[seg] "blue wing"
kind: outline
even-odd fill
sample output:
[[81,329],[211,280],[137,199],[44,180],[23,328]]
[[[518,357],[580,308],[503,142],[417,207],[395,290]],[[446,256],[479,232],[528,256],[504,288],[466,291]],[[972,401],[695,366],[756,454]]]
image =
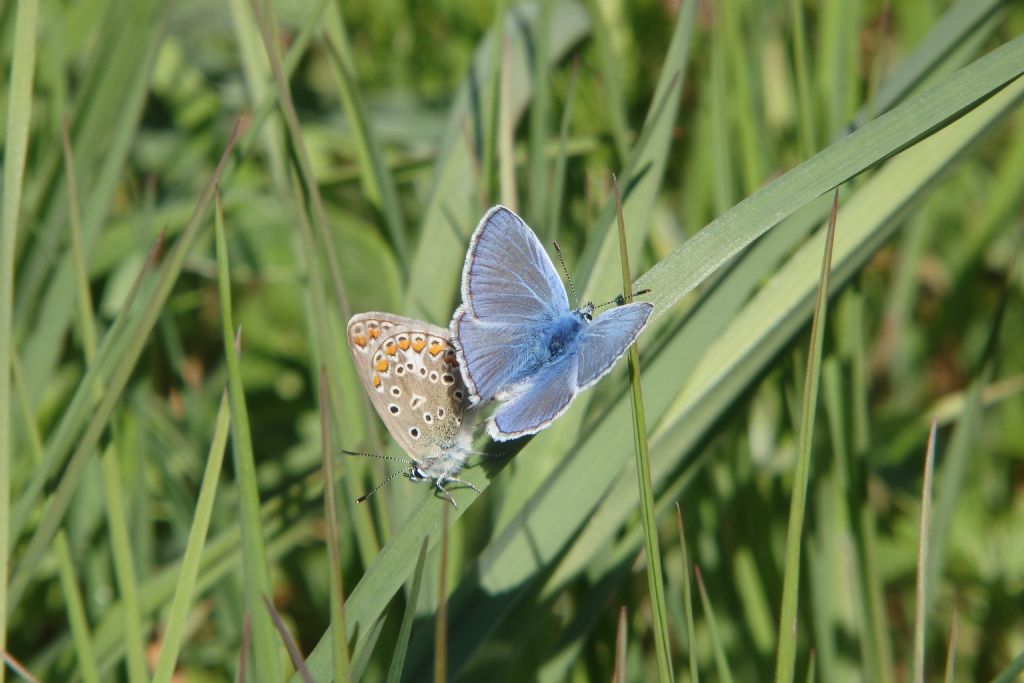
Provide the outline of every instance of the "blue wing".
[[471,403],[492,399],[498,391],[509,382],[519,366],[518,354],[523,352],[523,345],[510,343],[520,332],[512,325],[482,321],[467,313],[464,307],[460,307],[456,312],[451,323],[451,337],[455,342],[461,374],[470,393]]
[[653,310],[653,305],[646,302],[624,304],[599,316],[586,328],[579,354],[577,379],[579,389],[583,389],[591,385],[610,371],[615,363],[633,342],[646,325]]
[[521,218],[503,206],[494,206],[483,218],[472,236],[463,271],[462,290],[463,307],[472,315],[482,320],[506,323],[525,323],[549,320],[569,310],[567,294],[551,261],[537,237]]
[[513,390],[508,397],[498,397],[501,402],[487,424],[488,432],[495,441],[506,441],[537,432],[543,429],[567,410],[577,392],[577,375],[575,358],[567,357],[559,362],[545,367]]

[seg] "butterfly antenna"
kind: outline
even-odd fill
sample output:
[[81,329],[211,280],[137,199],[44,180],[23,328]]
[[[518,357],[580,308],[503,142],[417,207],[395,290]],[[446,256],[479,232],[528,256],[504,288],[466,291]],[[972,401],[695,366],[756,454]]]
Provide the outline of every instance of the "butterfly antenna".
[[397,470],[393,472],[368,492],[356,499],[356,503],[362,503],[400,474],[402,474],[402,470]]
[[621,306],[625,304],[627,300],[631,302],[634,298],[651,292],[651,289],[643,289],[633,293],[628,298],[621,294],[609,301],[595,306],[595,310],[613,304]]
[[580,308],[578,299],[570,276],[565,263],[562,252],[556,240],[552,242],[559,259],[567,282],[575,303],[576,309]]
[[367,457],[375,458],[377,459],[408,464],[408,461],[404,459],[375,453],[350,451],[348,450],[341,450],[341,452],[347,455]]

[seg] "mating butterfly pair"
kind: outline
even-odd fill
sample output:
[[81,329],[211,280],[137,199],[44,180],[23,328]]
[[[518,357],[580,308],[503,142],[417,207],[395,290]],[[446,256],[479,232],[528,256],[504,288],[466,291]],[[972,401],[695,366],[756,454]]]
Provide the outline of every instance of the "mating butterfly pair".
[[463,302],[454,314],[449,331],[424,322],[385,313],[365,313],[354,316],[348,326],[349,347],[359,375],[378,415],[413,461],[405,476],[414,481],[430,480],[452,502],[443,485],[451,480],[469,485],[455,477],[471,452],[473,414],[493,399],[498,405],[486,424],[492,439],[504,441],[539,432],[564,413],[578,393],[607,374],[648,323],[654,305],[645,302],[625,303],[594,319],[592,303],[571,310],[567,293],[552,262],[535,234],[514,212],[497,205],[485,214],[472,236],[463,272],[461,291]]

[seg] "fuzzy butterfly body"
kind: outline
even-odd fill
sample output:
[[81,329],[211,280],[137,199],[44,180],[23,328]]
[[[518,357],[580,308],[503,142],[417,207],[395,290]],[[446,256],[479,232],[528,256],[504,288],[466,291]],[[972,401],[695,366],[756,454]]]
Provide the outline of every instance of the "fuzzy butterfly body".
[[535,234],[520,217],[503,206],[495,206],[484,216],[471,238],[462,278],[462,303],[454,314],[450,328],[461,372],[473,406],[495,399],[499,404],[486,425],[493,439],[503,441],[538,432],[563,414],[579,392],[595,383],[608,372],[645,327],[654,308],[649,302],[625,303],[596,318],[592,303],[572,310],[557,271]]
[[387,313],[369,312],[353,316],[347,325],[348,346],[359,376],[374,408],[392,436],[411,458],[411,469],[405,475],[412,481],[432,481],[447,496],[443,486],[447,481],[461,481],[455,477],[472,451],[472,427],[467,423],[468,393],[460,375],[457,358],[443,328],[424,322]]

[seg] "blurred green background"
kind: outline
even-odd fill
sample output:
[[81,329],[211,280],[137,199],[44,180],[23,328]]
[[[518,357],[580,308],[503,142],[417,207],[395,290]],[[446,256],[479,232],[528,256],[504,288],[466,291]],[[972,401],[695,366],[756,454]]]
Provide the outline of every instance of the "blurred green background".
[[[394,466],[340,455],[341,448],[402,456],[366,402],[345,348],[345,323],[351,313],[380,309],[446,326],[455,306],[468,237],[488,206],[501,202],[517,210],[545,242],[558,238],[581,298],[607,302],[622,290],[610,174],[622,187],[632,271],[656,305],[656,320],[639,344],[675,679],[768,680],[776,667],[786,543],[807,368],[820,382],[802,546],[795,676],[830,681],[1011,680],[1024,665],[1024,377],[1021,239],[1023,14],[1020,4],[987,0],[648,2],[343,2],[0,1],[4,171],[0,362],[13,370],[0,387],[0,409],[10,414],[0,448],[0,569],[4,647],[41,681],[236,681],[244,642],[251,649],[247,680],[278,681],[295,671],[261,599],[268,596],[318,681],[334,675],[328,539],[337,530],[352,677],[375,682],[403,662],[402,680],[431,680],[440,588],[440,528],[448,512],[446,675],[461,681],[601,681],[658,679],[624,366],[579,398],[565,417],[530,441],[485,449],[464,474],[484,491],[456,490],[457,511],[423,487],[396,480],[361,506],[353,503]],[[822,229],[835,186],[841,190],[822,362],[806,351],[824,244]],[[932,417],[938,420],[927,567],[917,576],[925,447]],[[338,521],[324,518],[321,415],[328,419]],[[922,604],[924,657],[914,664],[915,608]],[[619,607],[625,607],[623,656],[615,656]],[[687,530],[684,566],[674,504]],[[233,333],[240,330],[238,364],[228,363]],[[688,585],[699,566],[707,597]],[[215,215],[227,239],[216,249]],[[330,400],[319,399],[322,367]]]

